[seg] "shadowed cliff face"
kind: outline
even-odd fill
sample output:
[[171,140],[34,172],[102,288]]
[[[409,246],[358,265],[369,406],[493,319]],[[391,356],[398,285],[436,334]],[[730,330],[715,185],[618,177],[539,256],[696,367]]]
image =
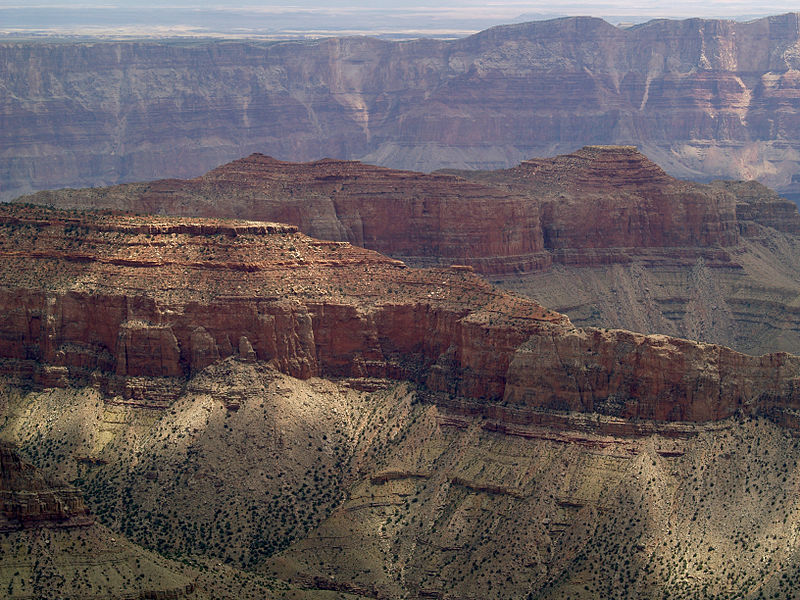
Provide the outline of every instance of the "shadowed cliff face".
[[438,168],[496,168],[588,144],[636,143],[671,173],[682,176],[756,178],[783,191],[797,191],[800,154],[798,135],[798,14],[789,14],[747,23],[701,20],[655,21],[623,31],[599,19],[573,18],[498,27],[458,41],[422,40],[398,43],[361,38],[267,44],[231,43],[166,44],[153,42],[60,44],[5,43],[0,48],[1,126],[0,193],[3,199],[46,187],[95,185],[172,176],[194,176],[222,162],[257,151],[290,160],[311,160],[329,156],[426,171]]
[[83,527],[91,525],[93,521],[78,491],[63,483],[46,479],[32,466],[22,461],[12,445],[0,441],[0,531],[5,532],[31,527]]

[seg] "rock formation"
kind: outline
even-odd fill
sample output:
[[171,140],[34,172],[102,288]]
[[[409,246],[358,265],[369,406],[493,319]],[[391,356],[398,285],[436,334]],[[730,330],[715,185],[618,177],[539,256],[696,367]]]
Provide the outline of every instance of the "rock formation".
[[599,19],[578,17],[497,27],[456,41],[420,40],[400,42],[353,38],[273,43],[213,42],[178,44],[167,42],[4,42],[0,47],[1,113],[0,193],[5,200],[35,189],[105,185],[126,181],[195,176],[223,162],[258,151],[289,160],[310,160],[330,156],[418,170],[507,167],[529,157],[569,151],[587,144],[637,144],[674,175],[697,178],[723,177],[759,180],[782,191],[798,191],[798,14],[788,14],[746,23],[697,19],[682,21],[658,20],[623,30]]
[[33,466],[22,461],[12,445],[0,441],[0,533],[19,529],[39,526],[56,527],[67,527],[88,526],[94,522],[79,492],[75,489],[61,482],[47,479],[37,472]]
[[356,162],[325,160],[307,164],[281,162],[258,153],[213,170],[204,176],[190,180],[168,180],[89,190],[43,192],[25,200],[82,208],[99,207],[169,215],[256,219],[295,224],[305,233],[322,239],[344,241],[402,258],[418,265],[466,263],[483,272],[514,272],[536,270],[549,265],[549,257],[543,250],[542,230],[537,207],[518,194],[447,175],[430,175],[371,166]]
[[403,263],[345,243],[319,241],[298,233],[294,227],[267,223],[136,216],[112,213],[75,213],[7,204],[0,217],[3,264],[0,328],[0,353],[4,373],[41,385],[94,384],[115,402],[165,408],[180,392],[188,374],[228,356],[268,362],[286,374],[305,379],[312,376],[407,379],[420,383],[447,404],[459,398],[474,402],[484,414],[497,404],[522,412],[514,420],[532,420],[542,410],[593,412],[663,421],[711,421],[725,418],[740,410],[783,412],[798,409],[800,358],[784,354],[749,357],[718,346],[663,337],[575,329],[566,317],[519,296],[500,291],[466,269],[407,269]]
[[800,353],[800,336],[795,299],[800,293],[799,213],[793,204],[757,182],[720,182],[704,185],[674,179],[633,147],[593,146],[550,159],[530,159],[508,170],[447,172],[428,175],[331,160],[304,164],[286,163],[256,154],[224,165],[199,178],[124,185],[105,188],[40,192],[22,200],[70,208],[111,208],[189,216],[232,217],[289,222],[313,237],[352,242],[401,259],[414,266],[465,264],[498,283],[566,313],[578,324],[664,333],[719,343],[755,354],[778,350]]
[[95,522],[78,490],[42,472],[21,458],[16,448],[6,441],[0,441],[0,549],[3,569],[0,574],[4,597],[11,599],[68,597],[75,598],[94,598],[177,599],[192,594],[195,585],[178,571],[177,565],[147,552]]
[[[324,239],[347,241],[399,258],[416,265],[464,263],[487,275],[538,272],[554,263],[589,265],[631,261],[631,253],[653,248],[729,262],[731,258],[721,249],[738,245],[737,196],[721,186],[708,186],[675,180],[632,147],[588,147],[574,153],[550,159],[529,160],[510,170],[489,172],[459,172],[459,176],[398,171],[351,162],[328,160],[302,164],[281,162],[258,154],[238,160],[191,180],[168,180],[95,189],[42,192],[20,200],[69,208],[110,208],[169,215],[260,219],[295,224],[303,233]],[[753,220],[775,203],[800,226],[800,216],[784,207],[785,200],[762,195],[756,204],[751,193],[738,201],[750,210],[742,215]]]
[[[797,583],[799,513],[791,500],[799,484],[800,357],[778,352],[753,358],[713,344],[613,330],[574,328],[567,318],[525,298],[494,288],[466,267],[419,269],[347,243],[315,240],[288,224],[70,211],[11,204],[0,206],[0,436],[17,442],[33,462],[74,478],[103,525],[21,528],[0,536],[3,563],[0,584],[9,597],[205,598],[324,597],[336,591],[357,598],[432,597],[561,598],[565,597],[690,598],[736,590],[745,598],[791,594]],[[36,481],[21,461],[2,459],[3,481]],[[182,568],[129,544],[122,535],[165,554],[188,557]]]

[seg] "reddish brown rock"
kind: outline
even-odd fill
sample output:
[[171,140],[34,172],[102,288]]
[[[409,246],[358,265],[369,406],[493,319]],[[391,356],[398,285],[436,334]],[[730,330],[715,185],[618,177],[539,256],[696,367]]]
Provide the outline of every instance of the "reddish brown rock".
[[459,263],[485,274],[531,273],[549,268],[553,262],[580,266],[631,262],[647,251],[659,258],[691,263],[701,257],[712,264],[730,265],[734,261],[726,249],[738,246],[740,229],[747,231],[747,223],[778,224],[785,231],[789,223],[800,224],[800,216],[791,204],[770,193],[756,193],[747,185],[704,185],[673,179],[635,148],[626,146],[594,146],[554,158],[529,160],[508,170],[430,175],[375,167],[355,162],[326,160],[313,163],[286,163],[256,154],[220,167],[197,179],[167,180],[109,188],[42,192],[23,200],[69,208],[110,208],[183,216],[230,217],[271,220],[291,223],[310,236],[338,241],[347,241],[423,266]]
[[[153,325],[140,321],[125,321],[120,326],[119,338],[117,344],[116,371],[118,375],[144,375],[160,377],[178,376],[183,374],[180,362],[180,354],[177,341],[171,327],[167,325]],[[193,357],[196,350],[192,347]]]
[[716,181],[711,185],[732,193],[736,196],[736,216],[743,234],[750,235],[752,230],[752,224],[757,224],[791,234],[796,235],[800,234],[800,216],[796,204],[780,196],[774,191],[755,181]]
[[295,224],[304,233],[321,239],[350,242],[424,266],[457,263],[471,265],[480,272],[497,273],[536,270],[550,265],[549,255],[544,251],[538,205],[521,196],[496,187],[470,182],[447,175],[433,175],[382,168],[356,162],[325,160],[309,163],[290,163],[255,154],[213,170],[202,177],[190,180],[167,180],[96,190],[62,191],[37,195],[34,201],[63,207],[110,208],[169,215],[253,219]]
[[800,401],[800,357],[779,353],[757,357],[743,355],[724,347],[664,336],[647,336],[620,330],[585,329],[568,331],[560,335],[534,336],[518,349],[509,368],[505,399],[508,404],[527,408],[599,413],[630,419],[704,422],[724,419],[740,411],[769,408],[777,397],[783,408],[797,409]]
[[219,350],[213,337],[208,333],[206,329],[201,326],[195,329],[191,334],[190,341],[190,346],[192,350],[192,355],[190,365],[192,372],[199,371],[220,359],[220,355]]
[[402,263],[348,244],[331,245],[278,226],[232,222],[88,213],[81,215],[40,208],[8,205],[0,207],[0,307],[0,354],[3,372],[34,383],[55,368],[61,375],[59,386],[69,381],[93,381],[114,401],[158,408],[166,406],[179,392],[190,372],[219,357],[266,361],[291,376],[412,379],[439,395],[446,406],[455,399],[476,403],[482,413],[508,423],[529,422],[544,411],[576,411],[664,421],[705,421],[723,419],[739,410],[780,412],[800,406],[800,357],[783,354],[749,357],[718,346],[662,336],[574,329],[567,318],[526,299],[498,290],[466,269],[407,269]]
[[633,249],[679,247],[701,248],[735,246],[738,241],[734,196],[719,189],[674,179],[632,146],[590,146],[570,154],[548,159],[532,159],[510,169],[484,173],[459,172],[462,176],[504,186],[537,199],[541,206],[544,246],[558,257],[560,252],[588,249]]
[[[259,225],[248,234],[236,223],[147,218],[149,228],[142,228],[143,219],[114,215],[86,215],[77,226],[74,214],[6,206],[1,247],[5,267],[0,301],[7,308],[0,318],[0,348],[7,373],[36,380],[43,367],[66,369],[70,377],[99,384],[108,394],[139,405],[150,395],[162,406],[175,380],[218,358],[237,355],[246,360],[260,359],[293,376],[406,377],[425,380],[429,368],[448,352],[456,352],[455,372],[461,382],[456,391],[476,397],[501,398],[505,365],[512,350],[543,322],[566,322],[566,318],[529,301],[497,291],[465,269],[409,270],[402,263],[353,246],[320,242],[278,226]],[[473,331],[479,332],[482,341],[475,343]]]

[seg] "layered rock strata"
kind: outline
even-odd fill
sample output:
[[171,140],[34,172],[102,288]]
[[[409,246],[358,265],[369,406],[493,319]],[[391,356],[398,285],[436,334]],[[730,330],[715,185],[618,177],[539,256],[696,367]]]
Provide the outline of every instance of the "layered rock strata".
[[721,347],[663,337],[575,329],[566,317],[527,299],[498,290],[464,268],[408,270],[402,263],[347,244],[314,240],[286,226],[259,223],[147,217],[102,213],[79,214],[32,207],[4,206],[2,210],[0,352],[4,372],[45,385],[94,382],[114,401],[162,407],[178,394],[186,376],[228,356],[265,361],[291,376],[372,377],[415,380],[436,394],[518,409],[530,414],[558,409],[661,420],[709,421],[724,418],[738,411],[795,410],[799,397],[800,358],[784,354],[749,357]]
[[[2,580],[5,598],[16,599],[69,597],[82,599],[102,598],[169,600],[193,595],[195,584],[179,571],[181,567],[128,542],[120,533],[113,533],[95,521],[78,490],[54,477],[47,475],[21,458],[15,446],[5,441],[0,441],[0,555],[3,559]],[[51,456],[52,448],[48,442],[42,449],[44,455]]]
[[158,214],[255,219],[292,223],[308,235],[324,239],[348,241],[419,265],[465,263],[488,275],[542,271],[553,264],[584,265],[630,262],[639,253],[653,249],[684,263],[702,257],[714,263],[729,264],[734,260],[726,249],[739,245],[739,220],[800,226],[800,215],[773,193],[761,193],[746,186],[703,185],[675,180],[633,147],[587,147],[574,153],[549,159],[529,160],[510,170],[487,172],[456,172],[459,176],[398,171],[352,162],[328,160],[305,164],[287,163],[256,154],[220,167],[197,179],[169,180],[96,189],[51,191],[24,197],[23,201],[69,208],[111,208]]
[[433,175],[388,169],[350,161],[325,160],[311,163],[287,163],[257,153],[213,170],[204,176],[190,180],[166,180],[101,189],[43,192],[24,200],[74,208],[110,208],[168,215],[255,219],[293,224],[306,234],[322,239],[351,242],[420,265],[464,263],[486,273],[509,273],[536,270],[548,267],[552,258],[545,252],[538,206],[519,194],[447,175]]
[[625,29],[598,19],[579,17],[498,27],[455,41],[423,40],[392,42],[369,38],[347,38],[262,44],[243,42],[82,42],[78,43],[6,42],[0,45],[0,148],[0,198],[9,199],[31,190],[66,186],[79,187],[167,177],[192,177],[226,161],[258,151],[289,160],[313,160],[328,156],[420,170],[507,167],[526,158],[572,150],[586,144],[639,144],[676,176],[697,178],[728,177],[759,180],[782,191],[797,190],[800,153],[797,135],[800,91],[798,14],[788,14],[746,23],[701,19],[656,21]]
[[74,488],[56,480],[45,478],[31,465],[23,461],[12,445],[0,441],[0,533],[39,526],[56,527],[67,527],[88,526],[94,522],[79,492]]
[[719,343],[753,354],[779,350],[800,353],[797,300],[800,293],[800,237],[800,215],[793,204],[757,182],[716,182],[709,186],[676,180],[632,147],[593,146],[550,159],[532,159],[508,170],[455,172],[428,175],[329,160],[306,164],[284,163],[258,154],[230,163],[194,180],[168,180],[95,189],[43,192],[23,198],[29,202],[72,208],[105,207],[168,214],[258,218],[288,221],[314,237],[347,241],[379,250],[416,266],[465,264],[500,284],[568,314],[578,324],[655,332]]

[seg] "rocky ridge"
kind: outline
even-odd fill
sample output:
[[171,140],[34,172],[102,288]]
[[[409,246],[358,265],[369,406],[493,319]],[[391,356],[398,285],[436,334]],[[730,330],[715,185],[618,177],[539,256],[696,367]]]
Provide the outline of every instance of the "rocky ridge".
[[[102,526],[22,529],[0,539],[11,597],[90,597],[95,591],[114,598],[139,588],[142,597],[307,599],[396,597],[483,598],[695,598],[703,594],[790,595],[799,580],[800,551],[793,535],[800,518],[791,498],[798,484],[800,357],[780,353],[750,357],[716,345],[617,330],[576,329],[567,318],[525,298],[494,288],[464,266],[420,270],[348,243],[315,241],[288,224],[53,210],[36,206],[0,206],[1,298],[0,438],[14,440],[39,467],[60,472],[80,486]],[[176,564],[135,553],[121,536],[185,562],[181,575],[169,572]]]
[[426,174],[392,170],[351,162],[328,160],[305,164],[285,163],[258,154],[240,159],[192,180],[169,180],[93,189],[40,192],[22,200],[68,208],[110,208],[190,216],[253,218],[293,223],[303,232],[318,238],[347,241],[383,252],[415,266],[466,264],[495,282],[569,314],[576,324],[655,332],[720,343],[754,355],[775,350],[800,352],[800,332],[796,320],[800,282],[795,265],[800,265],[800,215],[793,204],[756,182],[720,182],[704,185],[674,179],[633,147],[594,146],[550,159],[532,159],[508,170]]
[[3,372],[23,382],[62,386],[75,382],[96,385],[111,402],[166,408],[181,392],[187,376],[229,356],[266,362],[294,377],[384,378],[417,381],[445,405],[460,397],[504,422],[534,422],[542,411],[598,412],[625,418],[702,422],[723,419],[739,411],[772,413],[789,424],[800,399],[800,357],[780,353],[761,357],[746,356],[720,346],[620,331],[576,330],[566,317],[527,299],[498,290],[464,268],[417,270],[375,253],[346,244],[314,240],[285,226],[256,223],[57,211],[11,204],[1,208],[3,258],[0,333]]
[[5,200],[33,190],[65,186],[81,187],[166,177],[193,177],[221,163],[258,151],[289,160],[311,161],[326,156],[427,171],[439,168],[504,168],[532,156],[545,156],[591,144],[637,144],[671,173],[682,177],[756,179],[783,191],[798,191],[798,14],[792,13],[745,23],[707,19],[657,20],[625,30],[595,18],[578,17],[497,27],[457,41],[419,40],[394,43],[370,38],[345,38],[274,43],[222,42],[5,42],[0,46],[1,132],[0,197]]
[[[751,191],[740,198],[730,191],[744,188],[702,185],[673,179],[633,147],[588,147],[571,154],[548,159],[533,159],[509,170],[488,172],[456,172],[458,176],[397,171],[353,162],[327,160],[310,163],[287,163],[257,154],[222,166],[192,180],[168,180],[95,189],[50,191],[24,197],[20,201],[69,208],[107,208],[168,215],[259,219],[294,224],[304,233],[319,238],[350,242],[402,259],[414,265],[464,263],[487,275],[521,274],[545,270],[554,263],[584,265],[630,262],[636,253],[653,249],[682,262],[701,256],[723,264],[734,260],[724,249],[739,245],[738,217],[800,229],[800,216],[780,199]],[[780,206],[780,217],[772,216],[773,206]]]

